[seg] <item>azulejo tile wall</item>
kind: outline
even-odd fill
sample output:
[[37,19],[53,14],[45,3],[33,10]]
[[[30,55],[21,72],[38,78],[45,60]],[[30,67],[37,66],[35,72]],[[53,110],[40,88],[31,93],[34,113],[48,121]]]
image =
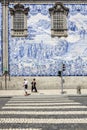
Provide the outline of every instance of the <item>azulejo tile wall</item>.
[[[11,20],[10,11],[8,16],[9,20],[9,68],[11,76],[57,76],[58,70],[62,69],[61,68],[62,63],[65,63],[66,67],[66,72],[65,70],[64,75],[71,76],[80,76],[87,75],[87,25],[87,5],[85,4],[66,4],[65,6],[69,8],[69,14],[67,19],[68,21],[68,36],[67,38],[61,37],[63,38],[56,38],[58,37],[52,38],[51,35],[51,21],[49,13],[49,9],[54,5],[50,4],[24,4],[25,7],[29,7],[30,8],[30,12],[29,12],[27,21],[28,25],[28,35],[26,38],[20,37],[11,37]],[[15,5],[10,3],[9,7],[13,7]]]
[[1,20],[2,16],[2,7],[0,2],[0,75],[2,75],[2,36],[1,38],[2,34],[2,18]]

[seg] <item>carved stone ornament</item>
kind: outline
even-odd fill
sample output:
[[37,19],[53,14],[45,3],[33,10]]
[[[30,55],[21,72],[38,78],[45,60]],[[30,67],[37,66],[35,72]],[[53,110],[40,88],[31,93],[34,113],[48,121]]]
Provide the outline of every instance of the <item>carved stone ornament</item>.
[[15,5],[14,4],[14,8],[10,8],[10,11],[11,15],[14,15],[16,11],[23,11],[25,15],[28,15],[29,9],[30,11],[29,7],[25,8],[23,7],[25,6],[19,3]]
[[[30,7],[24,8],[24,5],[23,5],[19,3],[15,5],[14,4],[14,8],[10,8],[10,12],[12,21],[11,36],[22,37],[23,35],[23,37],[27,36],[28,32],[27,34],[27,16],[30,9],[28,8]],[[23,20],[24,24],[21,24],[21,20],[18,19],[18,17],[16,21],[18,20],[18,22],[15,22],[15,25],[14,22],[15,19],[12,18],[15,18],[16,13],[17,13],[21,12],[23,14],[24,14]],[[22,25],[22,28],[21,28],[18,23],[19,23],[19,20],[21,25]],[[19,28],[15,28],[14,26],[15,26],[16,23],[16,26],[19,26]],[[19,14],[19,15],[20,15],[21,14]]]
[[49,9],[49,13],[52,14],[56,12],[62,12],[66,14],[67,15],[68,15],[69,9],[66,7],[60,2],[56,2],[54,6],[55,7],[53,7]]
[[[68,14],[69,10],[68,8],[64,6],[61,2],[56,2],[54,6],[51,8],[49,8],[49,14],[50,12],[52,22],[51,27],[51,35],[52,37],[56,36],[60,37],[64,36],[65,38],[67,35],[67,20],[66,19],[68,18],[66,18]],[[56,22],[57,21],[55,24],[54,19],[54,17],[53,17],[55,14],[60,15],[62,16],[60,17],[57,16]],[[60,19],[62,18],[62,22]],[[57,20],[58,18],[59,20]],[[56,28],[55,26],[56,25]]]

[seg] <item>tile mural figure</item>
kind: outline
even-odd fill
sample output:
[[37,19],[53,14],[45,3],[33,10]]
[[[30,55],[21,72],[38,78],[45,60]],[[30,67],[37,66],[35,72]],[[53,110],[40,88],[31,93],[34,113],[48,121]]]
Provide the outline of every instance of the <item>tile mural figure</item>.
[[80,32],[80,37],[84,39],[85,38],[85,34],[86,32],[84,28],[82,26]]

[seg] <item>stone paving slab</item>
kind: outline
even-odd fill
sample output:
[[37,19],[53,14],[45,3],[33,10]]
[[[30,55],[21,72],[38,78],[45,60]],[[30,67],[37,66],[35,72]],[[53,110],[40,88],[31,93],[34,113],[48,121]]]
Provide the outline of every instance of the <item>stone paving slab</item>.
[[[50,90],[38,90],[38,91],[37,93],[33,92],[32,94],[30,90],[27,92],[32,95],[76,95],[78,96],[87,95],[87,89],[83,89],[81,90],[81,94],[77,94],[77,90],[75,89],[64,89],[64,93],[62,94],[61,93],[61,88],[60,90],[58,89],[59,90],[55,89],[50,89],[52,90],[48,89]],[[24,95],[24,90],[0,90],[0,97],[5,96],[20,96]]]

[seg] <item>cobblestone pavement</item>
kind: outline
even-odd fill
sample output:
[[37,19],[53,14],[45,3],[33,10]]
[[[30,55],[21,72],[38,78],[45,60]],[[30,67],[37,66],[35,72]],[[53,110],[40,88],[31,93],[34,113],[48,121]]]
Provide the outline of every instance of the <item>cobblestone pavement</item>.
[[15,96],[11,98],[10,97],[4,98],[0,98],[0,130],[87,130],[87,97],[85,96],[70,96],[58,95],[60,96],[54,95],[31,95],[27,96]]

